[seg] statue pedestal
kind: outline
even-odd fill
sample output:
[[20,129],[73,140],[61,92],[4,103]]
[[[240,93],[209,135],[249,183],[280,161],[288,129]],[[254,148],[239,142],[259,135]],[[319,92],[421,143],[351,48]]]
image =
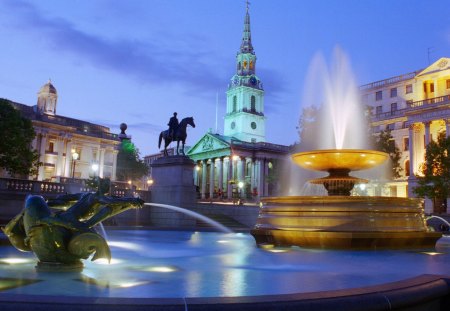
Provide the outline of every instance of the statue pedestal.
[[[151,202],[172,205],[187,208],[192,207],[196,202],[196,191],[193,179],[194,162],[186,156],[170,156],[156,159],[152,164],[152,177],[154,182],[151,188]],[[191,226],[195,225],[195,220],[191,217],[187,216],[183,214],[159,207],[151,207],[151,220],[154,225],[164,227],[176,227]]]

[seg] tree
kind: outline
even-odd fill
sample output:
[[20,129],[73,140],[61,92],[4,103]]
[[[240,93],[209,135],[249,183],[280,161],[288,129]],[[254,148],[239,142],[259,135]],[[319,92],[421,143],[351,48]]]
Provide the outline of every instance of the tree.
[[127,139],[124,139],[121,144],[117,159],[117,179],[120,181],[136,180],[148,174],[148,167],[139,157],[139,151],[131,141]]
[[32,123],[29,119],[22,117],[19,111],[15,109],[9,100],[4,99],[0,99],[0,133],[2,133],[2,138],[0,141],[0,167],[6,170],[11,176],[20,175],[35,175],[40,164],[39,161],[39,155],[36,150],[31,148],[31,144],[36,135],[34,131]]
[[379,133],[375,138],[374,144],[376,150],[384,152],[389,154],[392,176],[394,178],[400,178],[400,172],[403,170],[400,164],[401,153],[395,142],[390,130],[384,130]]
[[413,191],[418,196],[423,198],[426,197],[433,199],[434,201],[438,200],[444,202],[444,204],[450,193],[450,137],[446,137],[442,133],[438,137],[437,141],[432,141],[426,146],[425,161],[421,168],[422,176],[416,176],[418,181],[418,186]]

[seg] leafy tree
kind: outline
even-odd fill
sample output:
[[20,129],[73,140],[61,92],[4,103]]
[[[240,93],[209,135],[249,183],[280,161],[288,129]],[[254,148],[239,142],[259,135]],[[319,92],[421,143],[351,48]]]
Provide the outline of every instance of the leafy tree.
[[400,163],[401,153],[394,140],[390,130],[384,130],[379,133],[375,138],[374,146],[376,150],[384,152],[389,154],[392,176],[394,178],[399,178],[402,170]]
[[444,202],[449,197],[450,191],[450,138],[446,138],[444,134],[440,134],[437,141],[432,141],[426,146],[425,161],[421,169],[423,176],[416,176],[418,181],[418,187],[412,190],[418,196],[423,198],[426,197],[436,200],[441,200]]
[[136,180],[148,174],[148,167],[139,157],[139,151],[131,141],[127,139],[124,139],[121,144],[117,160],[117,179],[120,181]]
[[36,135],[34,131],[32,123],[29,119],[22,117],[19,111],[15,109],[9,100],[4,99],[0,99],[0,133],[2,133],[2,138],[0,141],[0,167],[6,170],[11,176],[20,175],[35,175],[40,164],[38,152],[31,148],[31,144]]

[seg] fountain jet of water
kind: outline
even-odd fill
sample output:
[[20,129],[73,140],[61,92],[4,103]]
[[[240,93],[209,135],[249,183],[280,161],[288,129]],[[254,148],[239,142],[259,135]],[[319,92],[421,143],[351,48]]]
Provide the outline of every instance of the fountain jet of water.
[[193,211],[189,210],[176,206],[166,204],[154,203],[143,203],[145,204],[143,205],[160,207],[179,212],[190,216],[205,222],[209,224],[218,230],[225,233],[233,233],[233,231],[221,224],[205,216]]

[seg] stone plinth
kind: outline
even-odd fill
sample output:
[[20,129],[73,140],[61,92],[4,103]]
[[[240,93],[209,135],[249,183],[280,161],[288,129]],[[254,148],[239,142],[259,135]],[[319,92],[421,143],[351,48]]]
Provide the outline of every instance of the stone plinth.
[[[152,164],[152,177],[154,182],[151,188],[151,202],[156,203],[172,205],[187,208],[192,207],[196,202],[196,192],[193,178],[194,162],[186,156],[169,156],[155,160]],[[194,227],[196,223],[195,219],[184,214],[160,207],[151,206],[150,210],[151,224],[157,227],[167,227],[171,228],[190,227]]]
[[152,163],[152,177],[154,182],[151,188],[152,202],[157,203],[168,204],[183,207],[192,206],[196,201],[196,192],[193,178],[194,162],[186,156],[169,156],[167,157],[159,158]]

